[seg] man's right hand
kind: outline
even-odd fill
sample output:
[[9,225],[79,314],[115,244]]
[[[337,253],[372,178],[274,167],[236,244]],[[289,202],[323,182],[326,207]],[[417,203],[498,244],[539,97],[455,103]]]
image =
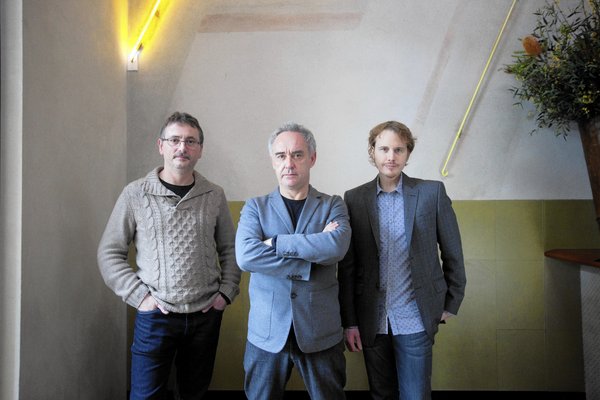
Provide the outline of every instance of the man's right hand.
[[168,314],[169,312],[162,307],[150,293],[148,293],[144,298],[138,308],[139,311],[152,311],[158,308],[164,314]]
[[339,223],[335,221],[332,221],[328,223],[324,229],[323,232],[328,232],[333,231],[337,229],[339,225]]

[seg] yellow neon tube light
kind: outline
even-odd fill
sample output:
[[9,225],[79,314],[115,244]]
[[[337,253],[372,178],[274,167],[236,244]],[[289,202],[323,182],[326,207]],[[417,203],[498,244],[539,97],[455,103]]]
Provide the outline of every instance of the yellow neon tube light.
[[158,11],[161,1],[162,0],[157,0],[153,7],[138,37],[138,38],[129,55],[129,61],[133,63],[138,53],[143,47],[143,40],[146,33],[150,25],[155,17],[158,17]]
[[487,71],[497,47],[517,0],[513,0],[512,4],[497,37],[480,78],[460,125],[441,171],[442,176],[447,176],[448,174],[447,166],[451,157],[457,142],[461,135],[464,126],[472,107],[479,90]]

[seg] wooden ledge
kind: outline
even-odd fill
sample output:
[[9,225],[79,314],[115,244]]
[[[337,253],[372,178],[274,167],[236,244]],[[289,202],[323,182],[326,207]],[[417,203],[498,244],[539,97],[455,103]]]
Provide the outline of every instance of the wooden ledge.
[[572,262],[577,264],[590,266],[600,268],[600,249],[554,249],[544,252],[545,256],[551,258],[563,261]]

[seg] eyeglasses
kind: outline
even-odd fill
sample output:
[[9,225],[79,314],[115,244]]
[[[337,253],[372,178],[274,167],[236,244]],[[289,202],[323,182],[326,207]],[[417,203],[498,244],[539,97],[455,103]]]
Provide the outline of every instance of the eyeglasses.
[[172,137],[168,138],[160,138],[160,140],[164,142],[166,141],[171,147],[176,148],[182,143],[184,143],[186,147],[191,148],[197,148],[200,144],[200,142],[192,138],[188,138],[184,140],[178,137]]

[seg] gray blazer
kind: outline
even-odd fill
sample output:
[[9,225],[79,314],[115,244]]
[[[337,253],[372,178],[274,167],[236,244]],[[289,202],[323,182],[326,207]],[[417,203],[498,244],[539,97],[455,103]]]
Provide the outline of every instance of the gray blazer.
[[[236,234],[236,256],[239,267],[243,270],[251,273],[249,286],[250,308],[248,323],[248,340],[257,347],[273,353],[281,351],[288,337],[292,322],[299,347],[304,352],[315,352],[329,348],[341,341],[343,336],[338,298],[337,263],[347,253],[351,233],[346,206],[340,196],[328,196],[311,187],[295,231],[288,212],[278,189],[267,195],[247,200],[242,210]],[[340,225],[334,232],[321,232],[330,221],[337,221]],[[263,240],[277,236],[275,248],[265,245]]]
[[[466,278],[460,234],[455,214],[442,182],[417,179],[402,174],[407,242],[410,253],[408,257],[417,304],[427,333],[433,342],[443,310],[457,314],[465,292]],[[380,292],[379,261],[380,246],[379,239],[379,225],[376,195],[376,179],[346,192],[344,196],[351,220],[352,234],[350,249],[339,265],[340,297],[343,327],[359,326],[362,344],[369,346],[373,345],[378,325],[376,307]]]

